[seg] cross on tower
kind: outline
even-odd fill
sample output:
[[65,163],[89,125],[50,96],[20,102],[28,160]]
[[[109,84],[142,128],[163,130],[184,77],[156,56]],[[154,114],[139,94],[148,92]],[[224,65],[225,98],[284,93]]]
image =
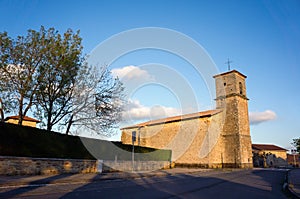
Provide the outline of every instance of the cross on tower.
[[229,60],[229,57],[227,61],[227,62],[224,63],[228,65],[228,71],[230,71],[230,63],[231,63],[233,62]]

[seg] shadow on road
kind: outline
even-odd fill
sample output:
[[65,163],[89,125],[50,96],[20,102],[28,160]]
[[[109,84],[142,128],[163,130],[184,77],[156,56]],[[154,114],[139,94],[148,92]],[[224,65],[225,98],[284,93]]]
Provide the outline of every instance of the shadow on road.
[[46,186],[48,184],[60,179],[65,178],[66,178],[72,175],[73,174],[61,174],[63,175],[48,176],[50,177],[40,179],[38,180],[33,181],[28,184],[21,187],[19,187],[15,189],[2,193],[0,193],[0,198],[14,198],[14,197],[19,195],[36,189],[40,187]]
[[158,177],[144,177],[141,174],[140,178],[106,181],[100,181],[87,184],[76,189],[69,193],[65,194],[62,198],[205,198],[209,199],[216,198],[267,198],[287,198],[281,190],[281,185],[285,172],[271,171],[263,171],[249,170],[247,171],[233,171],[235,172],[222,171],[202,173],[169,175]]

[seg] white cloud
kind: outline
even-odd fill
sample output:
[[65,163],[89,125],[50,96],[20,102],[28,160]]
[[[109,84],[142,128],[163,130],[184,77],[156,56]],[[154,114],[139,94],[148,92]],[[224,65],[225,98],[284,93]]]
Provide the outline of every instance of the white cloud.
[[270,110],[267,110],[263,112],[250,112],[249,115],[250,124],[254,125],[264,122],[276,119],[276,113]]
[[[181,115],[183,114],[182,111],[176,108],[158,105],[150,107],[142,105],[139,100],[134,100],[130,99],[127,103],[125,109],[122,114],[123,116],[123,120],[139,121],[142,120],[146,121],[147,120],[152,120],[157,119],[174,116]],[[265,110],[267,111],[259,112],[250,112],[249,115],[250,123],[251,125],[255,125],[272,120],[276,120],[277,116],[275,112],[270,110]]]
[[182,114],[181,111],[175,108],[171,107],[167,107],[158,105],[150,107],[145,106],[141,104],[138,100],[129,100],[126,109],[123,113],[123,119],[126,120],[150,120],[168,117]]
[[150,80],[154,78],[148,73],[148,71],[140,69],[139,67],[133,66],[126,66],[122,68],[120,68],[112,69],[112,75],[121,79],[130,80],[137,79]]

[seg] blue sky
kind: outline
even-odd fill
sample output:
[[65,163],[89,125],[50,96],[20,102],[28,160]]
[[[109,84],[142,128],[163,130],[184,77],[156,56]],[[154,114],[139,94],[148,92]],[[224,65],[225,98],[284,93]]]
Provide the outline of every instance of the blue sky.
[[[300,119],[299,115],[300,107],[299,81],[300,77],[300,0],[274,0],[270,1],[256,0],[236,1],[232,0],[226,1],[181,1],[171,0],[157,1],[153,0],[133,1],[78,1],[72,0],[58,1],[34,0],[28,1],[0,0],[0,31],[7,31],[10,36],[25,35],[28,29],[38,29],[42,25],[47,28],[54,27],[62,33],[67,29],[79,30],[83,39],[84,51],[87,55],[98,45],[112,36],[121,32],[136,28],[151,27],[165,28],[177,31],[191,38],[202,46],[210,56],[220,72],[226,71],[228,67],[224,64],[228,57],[233,61],[232,68],[238,70],[247,76],[247,89],[249,101],[249,110],[252,114],[251,134],[253,143],[270,143],[289,148],[293,138],[300,137]],[[147,69],[151,68],[151,63],[173,70],[190,86],[196,97],[198,107],[186,108],[187,99],[178,99],[177,93],[162,85],[147,85],[140,87],[130,96],[131,106],[152,114],[148,117],[134,118],[129,122],[155,117],[164,107],[165,113],[176,114],[180,110],[184,112],[199,111],[213,108],[213,100],[203,78],[199,75],[187,61],[171,53],[152,49],[139,50],[124,55],[110,64],[111,69],[120,75],[129,70],[135,69],[132,74],[145,78],[145,74],[149,79],[153,78]],[[184,108],[180,100],[184,101]]]

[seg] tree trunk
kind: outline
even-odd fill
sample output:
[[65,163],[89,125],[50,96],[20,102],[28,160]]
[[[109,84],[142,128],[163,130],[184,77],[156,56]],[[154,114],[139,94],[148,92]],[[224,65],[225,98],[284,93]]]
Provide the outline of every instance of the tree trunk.
[[23,95],[20,96],[19,107],[19,114],[18,121],[18,125],[22,125],[23,119],[24,115],[23,117],[23,111],[22,113],[23,107]]
[[0,109],[1,118],[0,122],[4,122],[4,113],[3,109]]
[[69,131],[71,126],[73,122],[73,114],[72,114],[70,119],[68,123],[68,125],[66,131],[66,135],[69,135]]
[[51,115],[52,114],[48,115],[47,122],[47,131],[51,131],[52,127],[51,122]]
[[0,98],[0,110],[1,118],[0,122],[4,122],[4,118],[5,120],[4,115],[2,100]]
[[51,121],[52,117],[52,112],[53,104],[54,103],[50,102],[49,109],[47,115],[47,131],[51,131],[52,127]]

